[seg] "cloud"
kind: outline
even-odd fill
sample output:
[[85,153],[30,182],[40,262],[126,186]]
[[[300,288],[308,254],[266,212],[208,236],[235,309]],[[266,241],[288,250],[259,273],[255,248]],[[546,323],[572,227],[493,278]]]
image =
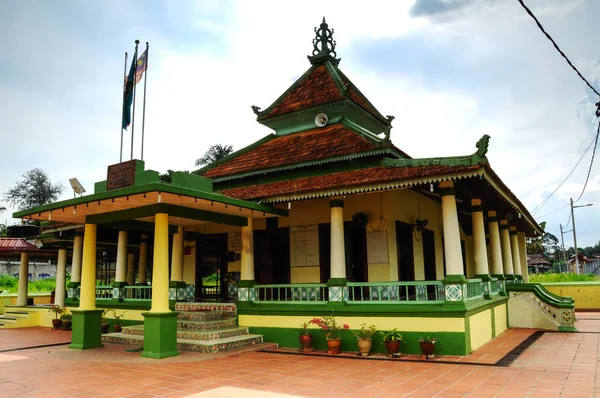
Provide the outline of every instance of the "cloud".
[[455,14],[466,10],[480,7],[484,4],[490,2],[490,0],[417,0],[409,10],[411,17],[435,17],[446,16],[449,14]]

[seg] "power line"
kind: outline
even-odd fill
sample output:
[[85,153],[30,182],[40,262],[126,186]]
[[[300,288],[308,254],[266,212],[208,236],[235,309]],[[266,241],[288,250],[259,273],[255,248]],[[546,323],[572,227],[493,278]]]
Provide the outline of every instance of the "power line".
[[594,149],[592,153],[592,156],[585,183],[581,193],[578,198],[575,202],[578,202],[581,198],[584,193],[588,183],[594,160],[595,156],[598,139],[598,138],[600,134],[600,123],[599,121],[598,125],[594,143]]
[[563,206],[560,208],[543,215],[544,216],[539,216],[539,219],[541,219],[549,215],[557,212],[569,206],[569,204],[568,204],[564,206]]
[[536,23],[538,27],[547,38],[551,41],[555,48],[577,74],[586,84],[593,92],[600,96],[600,94],[582,75],[560,48],[557,44],[552,38],[545,30],[541,24],[529,8],[524,4],[523,0],[518,0],[521,5],[526,11],[533,19]]
[[[534,214],[539,211],[548,201],[558,189],[560,189],[573,173],[584,157],[592,146],[593,142],[591,142],[571,171],[568,174],[554,190],[548,197],[532,210],[532,215],[536,215]],[[597,135],[596,137],[596,142],[597,140]]]

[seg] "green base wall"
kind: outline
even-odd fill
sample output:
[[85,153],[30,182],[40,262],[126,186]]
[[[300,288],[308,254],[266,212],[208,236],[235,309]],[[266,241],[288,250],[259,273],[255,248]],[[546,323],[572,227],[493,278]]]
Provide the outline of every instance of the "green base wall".
[[71,310],[72,316],[72,342],[68,347],[72,349],[86,349],[103,347],[101,340],[101,321],[103,310]]
[[159,359],[175,356],[180,354],[177,348],[177,312],[161,313],[152,313],[148,312],[143,314],[144,318],[144,350],[141,356],[143,357]]

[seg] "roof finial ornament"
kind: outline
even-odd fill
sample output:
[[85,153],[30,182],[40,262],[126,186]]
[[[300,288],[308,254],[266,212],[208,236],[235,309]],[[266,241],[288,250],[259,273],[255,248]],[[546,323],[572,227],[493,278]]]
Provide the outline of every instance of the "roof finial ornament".
[[313,47],[312,56],[308,56],[308,58],[312,64],[319,63],[327,59],[331,60],[336,64],[338,64],[340,60],[335,58],[337,55],[335,49],[336,43],[332,37],[335,29],[329,29],[328,25],[324,16],[319,28],[315,27],[314,30],[317,36],[313,40]]

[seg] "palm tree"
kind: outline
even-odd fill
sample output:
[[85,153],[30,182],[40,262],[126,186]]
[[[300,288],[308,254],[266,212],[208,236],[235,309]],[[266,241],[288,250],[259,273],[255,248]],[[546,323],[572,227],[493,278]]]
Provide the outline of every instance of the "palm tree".
[[233,153],[233,145],[225,145],[217,144],[215,145],[211,145],[204,155],[200,158],[195,161],[195,166],[203,166],[208,165]]

